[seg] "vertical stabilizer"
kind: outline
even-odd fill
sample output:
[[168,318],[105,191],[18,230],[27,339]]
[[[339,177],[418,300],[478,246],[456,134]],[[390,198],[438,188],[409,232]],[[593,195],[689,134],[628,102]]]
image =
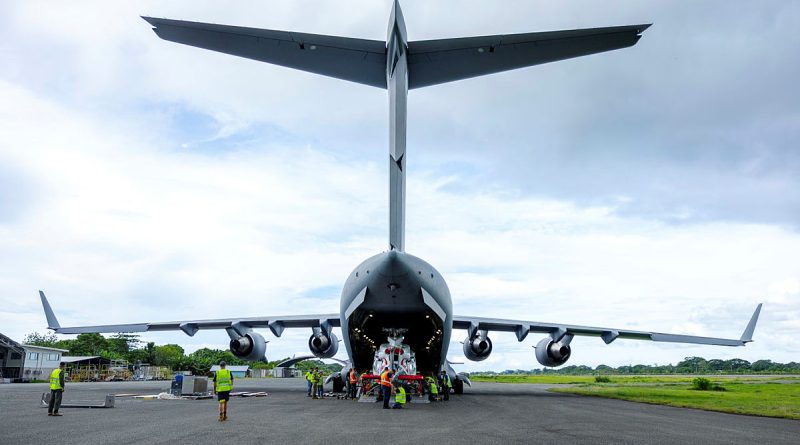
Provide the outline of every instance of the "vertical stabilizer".
[[404,251],[405,237],[405,207],[406,201],[405,192],[406,188],[405,179],[406,151],[408,76],[407,56],[408,50],[407,37],[403,16],[398,1],[395,0],[390,18],[387,39],[387,60],[386,69],[387,85],[389,96],[389,128],[389,242],[391,250]]

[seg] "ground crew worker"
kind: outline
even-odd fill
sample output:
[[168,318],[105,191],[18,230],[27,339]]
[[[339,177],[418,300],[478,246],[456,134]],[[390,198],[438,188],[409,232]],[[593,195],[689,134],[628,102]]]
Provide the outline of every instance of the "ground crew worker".
[[348,378],[348,397],[352,399],[356,398],[357,387],[358,379],[358,375],[354,368],[351,368]]
[[311,372],[312,391],[311,389],[311,391],[313,399],[317,399],[319,397],[317,396],[318,390],[318,368],[314,367]]
[[307,396],[310,397],[312,396],[313,378],[313,367],[306,372],[305,377],[307,381],[307,388],[308,392]]
[[406,401],[406,392],[404,386],[399,383],[397,383],[395,395],[395,402],[392,407],[394,409],[401,409],[405,407]]
[[322,399],[324,396],[324,374],[322,369],[319,369],[317,375],[317,394],[318,398]]
[[65,387],[65,375],[64,371],[65,367],[65,363],[61,362],[58,368],[53,370],[50,376],[50,390],[51,388],[50,400],[48,406],[48,416],[63,416],[58,412],[62,401],[63,392]]
[[383,409],[390,409],[389,404],[389,400],[391,396],[392,385],[391,381],[394,375],[392,370],[389,366],[380,374],[380,382],[383,398]]
[[214,382],[214,393],[217,394],[219,405],[219,421],[223,421],[227,420],[227,407],[231,392],[233,388],[233,377],[230,371],[226,369],[226,364],[224,360],[219,362],[220,369],[216,372],[213,380]]
[[444,400],[447,401],[449,400],[449,394],[452,387],[451,379],[450,379],[449,375],[446,370],[442,370],[441,373],[442,388],[444,396]]
[[431,376],[429,376],[424,379],[428,383],[429,389],[429,401],[435,401],[438,397],[439,392],[436,380]]

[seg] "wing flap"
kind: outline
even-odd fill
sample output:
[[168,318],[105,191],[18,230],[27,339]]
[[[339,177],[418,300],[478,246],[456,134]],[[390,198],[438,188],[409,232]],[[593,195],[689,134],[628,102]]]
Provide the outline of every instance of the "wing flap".
[[572,30],[434,40],[409,42],[409,89],[417,88],[530,66],[618,49],[629,47],[637,43],[641,34],[650,24],[639,25]]
[[162,39],[237,56],[292,68],[386,89],[386,51],[385,42],[379,41],[332,36],[233,26],[147,17],[141,17],[153,26],[154,32]]

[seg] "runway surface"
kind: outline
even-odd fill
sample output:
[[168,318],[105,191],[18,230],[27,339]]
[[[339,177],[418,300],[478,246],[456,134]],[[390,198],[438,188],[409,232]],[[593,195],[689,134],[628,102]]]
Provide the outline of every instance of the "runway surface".
[[[39,402],[42,393],[49,390],[46,384],[0,384],[0,412],[3,426],[0,439],[3,444],[27,444],[49,442],[64,444],[148,443],[334,443],[432,443],[493,443],[696,444],[796,444],[800,433],[800,421],[744,416],[547,392],[548,385],[477,383],[460,396],[453,395],[449,402],[414,405],[404,410],[381,410],[380,404],[331,399],[315,400],[306,397],[304,380],[296,379],[261,379],[236,381],[236,390],[268,391],[270,395],[264,398],[232,398],[227,422],[217,422],[217,402],[210,400],[140,400],[117,397],[115,409],[62,409],[63,417],[48,417]],[[170,382],[118,382],[114,383],[68,383],[63,401],[102,401],[107,393],[154,394],[166,390]]]

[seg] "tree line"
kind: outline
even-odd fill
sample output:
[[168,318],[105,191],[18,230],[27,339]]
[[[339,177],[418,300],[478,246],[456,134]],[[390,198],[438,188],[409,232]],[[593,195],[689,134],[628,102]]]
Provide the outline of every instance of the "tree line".
[[480,374],[494,375],[515,374],[557,374],[561,375],[624,374],[746,374],[754,373],[761,374],[800,374],[800,363],[796,362],[782,363],[765,360],[759,360],[752,362],[736,358],[727,360],[715,359],[706,359],[702,357],[688,357],[674,365],[670,364],[664,365],[647,365],[641,364],[613,367],[602,364],[593,368],[585,365],[574,365],[557,368],[551,368],[524,370],[518,369],[499,372],[490,371],[480,372]]
[[[250,362],[240,359],[227,350],[205,348],[186,354],[183,348],[176,344],[157,345],[153,342],[142,342],[136,334],[118,334],[108,337],[95,333],[80,334],[74,339],[60,339],[54,334],[40,334],[35,332],[27,335],[23,341],[24,344],[35,345],[63,349],[69,351],[64,355],[73,356],[98,356],[111,360],[125,360],[131,365],[144,364],[167,367],[173,370],[192,371],[196,376],[208,373],[210,368],[223,360],[230,365],[248,365],[253,369],[271,369],[289,357],[273,361]],[[323,363],[317,360],[299,362],[296,366],[302,373],[315,366],[321,368],[326,372],[334,372],[342,369],[340,365]]]

